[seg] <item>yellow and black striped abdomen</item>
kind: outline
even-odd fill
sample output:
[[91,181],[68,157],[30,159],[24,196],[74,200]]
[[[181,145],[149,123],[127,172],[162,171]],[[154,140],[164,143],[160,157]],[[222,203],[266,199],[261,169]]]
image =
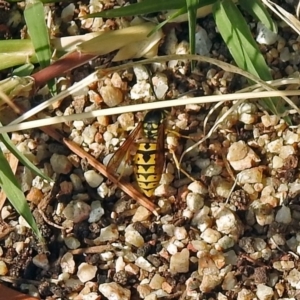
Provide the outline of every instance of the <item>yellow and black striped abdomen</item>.
[[157,143],[145,142],[147,143],[141,143],[138,145],[138,149],[135,155],[134,160],[134,170],[137,182],[139,186],[143,192],[147,197],[151,197],[153,195],[154,191],[158,185],[161,178],[161,166],[158,166],[156,160],[158,153]]

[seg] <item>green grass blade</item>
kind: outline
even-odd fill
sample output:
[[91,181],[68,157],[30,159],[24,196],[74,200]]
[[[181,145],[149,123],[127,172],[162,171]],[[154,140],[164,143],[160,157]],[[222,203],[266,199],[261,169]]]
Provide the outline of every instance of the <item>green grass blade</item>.
[[34,165],[33,165],[31,161],[29,161],[27,157],[22,154],[11,141],[9,138],[10,137],[6,134],[1,134],[0,137],[0,141],[5,145],[8,150],[16,156],[21,163],[29,169],[35,174],[39,176],[45,180],[49,182],[53,181],[52,180],[52,179],[47,176],[39,169]]
[[[258,46],[254,40],[245,20],[236,6],[231,0],[224,0],[222,1],[218,1],[213,7],[213,12],[217,27],[221,35],[236,63],[239,67],[255,75],[264,80],[271,80],[272,78],[269,68],[266,63],[263,56],[260,52]],[[276,115],[281,115],[285,110],[282,100],[277,98],[273,98],[271,99],[266,99],[260,103],[262,105]]]
[[[188,16],[189,33],[189,37],[190,45],[189,44],[190,52],[191,54],[195,54],[195,36],[196,26],[197,10],[199,6],[199,0],[186,0],[186,4]],[[192,70],[195,63],[196,62],[192,62]]]
[[241,7],[243,9],[253,16],[256,20],[261,22],[262,23],[268,28],[275,33],[277,33],[277,28],[276,24],[271,17],[268,12],[266,8],[263,4],[261,0],[250,0],[252,1],[246,0],[239,0],[239,4]]
[[34,65],[29,63],[25,64],[23,64],[23,65],[15,69],[14,69],[12,74],[13,76],[17,76],[21,77],[28,76],[32,73],[34,69]]
[[32,215],[24,195],[15,176],[14,175],[3,153],[0,148],[0,166],[1,164],[0,173],[0,184],[2,189],[5,193],[10,202],[16,210],[27,222],[40,241],[42,242],[43,238]]
[[[186,0],[166,0],[160,1],[148,0],[144,0],[144,1],[115,9],[108,10],[91,14],[84,17],[87,18],[92,18],[97,17],[110,18],[130,16],[140,15],[169,10],[180,9],[187,6]],[[201,0],[199,8],[200,7],[212,4],[216,2],[216,0]]]
[[43,4],[41,2],[37,1],[30,2],[28,1],[25,8],[24,12],[24,16],[28,29],[31,39],[33,45],[40,64],[44,68],[50,65],[51,55],[50,41],[47,27],[45,21]]
[[28,62],[34,63],[38,62],[32,42],[28,38],[23,40],[0,40],[0,59],[1,63],[0,66],[0,70],[24,64]]

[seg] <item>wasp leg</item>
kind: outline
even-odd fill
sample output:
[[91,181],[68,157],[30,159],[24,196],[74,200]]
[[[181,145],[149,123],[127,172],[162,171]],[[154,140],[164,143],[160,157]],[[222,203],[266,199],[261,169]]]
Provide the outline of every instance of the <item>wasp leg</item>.
[[196,182],[204,188],[206,189],[207,188],[204,184],[204,183],[196,179],[187,172],[181,167],[174,151],[175,150],[169,149],[169,152],[172,154],[174,162],[175,162],[176,168],[192,181],[195,182]]

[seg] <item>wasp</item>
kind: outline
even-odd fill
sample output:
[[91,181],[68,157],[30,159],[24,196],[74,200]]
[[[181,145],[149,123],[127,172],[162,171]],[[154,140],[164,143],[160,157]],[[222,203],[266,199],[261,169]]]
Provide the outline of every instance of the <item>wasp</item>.
[[133,144],[137,144],[137,149],[133,158],[134,174],[139,187],[144,194],[148,197],[153,196],[154,191],[159,184],[165,164],[165,121],[167,112],[163,110],[152,110],[146,113],[144,120],[139,122],[135,129],[133,130],[125,141],[114,154],[107,166],[108,170],[114,174],[116,174],[121,163],[125,158],[126,164],[128,160],[130,150]]

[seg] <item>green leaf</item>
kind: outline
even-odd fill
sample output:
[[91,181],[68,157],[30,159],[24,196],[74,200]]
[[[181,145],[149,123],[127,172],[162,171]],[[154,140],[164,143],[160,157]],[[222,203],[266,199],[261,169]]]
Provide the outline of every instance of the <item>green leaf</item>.
[[[45,20],[43,3],[37,0],[27,0],[24,12],[24,16],[31,40],[35,50],[39,63],[43,69],[50,65],[51,57],[51,53],[50,40]],[[54,94],[56,90],[54,80],[50,80],[48,84],[50,91]]]
[[43,4],[39,1],[35,1],[31,2],[27,1],[24,13],[24,17],[27,25],[31,40],[33,45],[40,64],[44,68],[50,65],[51,55],[50,41],[47,27],[46,27]]
[[25,39],[23,40],[0,40],[0,59],[1,63],[0,66],[0,70],[12,67],[30,62],[33,63],[37,63],[38,61],[34,48],[30,39]]
[[[253,38],[249,28],[244,18],[236,6],[231,0],[225,0],[219,1],[213,6],[213,14],[219,31],[221,35],[236,63],[239,67],[260,78],[266,81],[272,79],[272,77],[269,68],[266,63],[262,54],[261,54],[257,45]],[[264,108],[269,110],[276,115],[280,115],[285,112],[284,102],[278,98],[268,98],[260,102],[260,103]]]
[[10,202],[16,210],[27,222],[40,241],[42,242],[43,238],[32,215],[29,207],[25,198],[24,194],[21,189],[18,182],[13,173],[3,153],[0,148],[0,166],[1,164],[0,173],[0,185],[3,191],[6,195]]
[[[96,17],[111,18],[119,17],[132,16],[147,14],[157,12],[163,12],[167,10],[173,10],[180,9],[187,6],[186,0],[166,0],[160,1],[148,0],[144,0],[141,2],[122,7],[115,9],[108,10],[91,14],[84,17],[87,18],[92,18]],[[204,6],[212,4],[216,2],[216,0],[199,0],[201,5],[197,8]]]
[[[197,10],[199,6],[199,0],[186,0],[186,4],[188,15],[189,35],[190,46],[189,46],[191,55],[192,54],[195,54],[195,34],[196,26]],[[192,64],[192,68],[193,70],[194,63],[193,61]]]
[[271,17],[261,0],[250,0],[252,1],[246,0],[239,0],[239,5],[246,11],[253,16],[256,20],[261,22],[262,23],[268,28],[275,33],[277,33],[277,26],[276,24]]
[[13,76],[17,76],[21,77],[28,76],[32,73],[34,69],[34,65],[32,64],[26,63],[28,64],[25,64],[15,69],[14,69],[12,74]]

